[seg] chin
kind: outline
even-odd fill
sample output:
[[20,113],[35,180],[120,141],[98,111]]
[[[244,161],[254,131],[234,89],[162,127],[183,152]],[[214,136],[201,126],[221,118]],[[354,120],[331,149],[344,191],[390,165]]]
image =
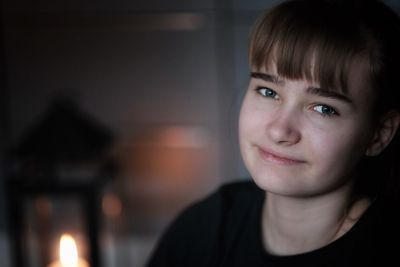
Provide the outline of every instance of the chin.
[[264,175],[262,176],[256,175],[252,175],[252,179],[259,188],[266,192],[278,195],[285,196],[298,197],[302,197],[307,196],[312,194],[312,188],[306,188],[304,184],[299,183],[300,180],[298,176],[294,181],[293,177],[285,177],[269,175],[268,176]]
[[261,189],[265,191],[271,192],[274,191],[283,191],[283,190],[288,188],[289,186],[286,182],[282,181],[287,179],[275,177],[270,176],[272,175],[265,175],[261,176],[256,174],[251,176],[256,185]]

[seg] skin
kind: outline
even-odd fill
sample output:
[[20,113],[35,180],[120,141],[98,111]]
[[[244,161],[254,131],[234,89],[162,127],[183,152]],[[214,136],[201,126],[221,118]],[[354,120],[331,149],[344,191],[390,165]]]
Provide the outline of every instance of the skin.
[[365,83],[366,64],[355,62],[351,69],[348,94],[332,94],[319,87],[318,83],[302,80],[290,80],[279,77],[273,65],[270,69],[253,70],[248,89],[242,105],[239,122],[239,138],[242,155],[245,163],[256,184],[265,191],[267,195],[263,210],[262,223],[263,240],[265,248],[272,254],[287,255],[302,253],[317,249],[333,241],[347,232],[368,207],[370,202],[368,198],[359,198],[348,210],[354,178],[357,174],[357,165],[362,157],[367,154],[378,154],[390,141],[398,125],[398,117],[392,125],[390,133],[383,134],[380,128],[376,127],[372,118],[373,90]]

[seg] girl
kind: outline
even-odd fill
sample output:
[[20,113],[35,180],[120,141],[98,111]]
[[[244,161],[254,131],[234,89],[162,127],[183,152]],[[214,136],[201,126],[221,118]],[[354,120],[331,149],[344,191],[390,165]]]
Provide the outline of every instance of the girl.
[[398,239],[397,223],[394,216],[396,205],[396,184],[399,180],[395,152],[399,151],[397,130],[400,122],[399,91],[397,76],[397,65],[400,61],[400,18],[382,2],[372,0],[362,1],[294,0],[280,4],[261,17],[255,26],[250,40],[250,83],[242,105],[239,122],[239,139],[242,156],[254,182],[227,184],[210,197],[186,210],[172,225],[161,240],[148,266],[369,266],[384,265],[383,260],[395,260],[395,246],[389,245]]

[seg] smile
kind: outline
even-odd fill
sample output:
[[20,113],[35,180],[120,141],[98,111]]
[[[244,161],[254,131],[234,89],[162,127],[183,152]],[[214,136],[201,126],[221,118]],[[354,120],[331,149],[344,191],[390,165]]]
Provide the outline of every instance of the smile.
[[292,158],[288,156],[275,153],[276,152],[269,151],[263,148],[259,147],[257,147],[260,157],[264,160],[270,162],[282,165],[291,165],[302,164],[306,162],[298,159],[296,159]]

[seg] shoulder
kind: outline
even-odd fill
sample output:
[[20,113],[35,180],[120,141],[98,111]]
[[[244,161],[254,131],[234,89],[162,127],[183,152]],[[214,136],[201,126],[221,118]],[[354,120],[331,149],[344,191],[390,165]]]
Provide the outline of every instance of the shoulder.
[[227,196],[238,193],[243,194],[261,193],[262,191],[253,181],[249,180],[244,180],[242,181],[238,181],[227,183],[222,185],[217,192],[218,193]]
[[[227,229],[234,229],[237,222],[246,218],[246,212],[257,199],[261,199],[263,195],[262,191],[251,181],[240,181],[228,183],[223,185],[203,199],[191,205],[182,212],[170,225],[158,244],[149,266],[211,266],[211,262],[215,259],[215,254],[220,248],[221,242],[225,242],[224,237],[226,234]],[[166,261],[171,264],[165,265]]]
[[202,200],[195,203],[186,210],[182,216],[193,215],[203,216],[205,212],[208,218],[215,216],[211,218],[220,219],[219,216],[226,216],[233,211],[239,212],[246,209],[252,203],[261,199],[264,195],[263,191],[256,186],[253,181],[237,181],[224,184],[217,190]]
[[237,181],[224,184],[206,197],[192,204],[181,213],[173,223],[171,227],[179,228],[188,232],[193,231],[193,234],[199,234],[199,230],[204,229],[210,230],[216,228],[218,224],[222,223],[228,217],[233,213],[236,214],[246,210],[250,204],[263,196],[262,190],[257,187],[252,181]]
[[244,181],[236,181],[224,184],[220,186],[218,190],[205,199],[207,202],[207,199],[212,199],[231,200],[233,201],[238,199],[242,200],[247,199],[251,200],[254,196],[258,196],[263,194],[261,189],[257,187],[255,183],[249,180]]
[[227,208],[236,208],[236,205],[240,203],[245,203],[249,201],[253,201],[254,199],[263,195],[262,190],[257,187],[254,182],[245,180],[247,181],[238,181],[227,183],[222,185],[216,190],[210,194],[206,197],[196,202],[190,206],[185,210],[183,214],[190,213],[196,213],[205,210],[209,211],[210,209],[219,210],[222,212],[226,211]]

